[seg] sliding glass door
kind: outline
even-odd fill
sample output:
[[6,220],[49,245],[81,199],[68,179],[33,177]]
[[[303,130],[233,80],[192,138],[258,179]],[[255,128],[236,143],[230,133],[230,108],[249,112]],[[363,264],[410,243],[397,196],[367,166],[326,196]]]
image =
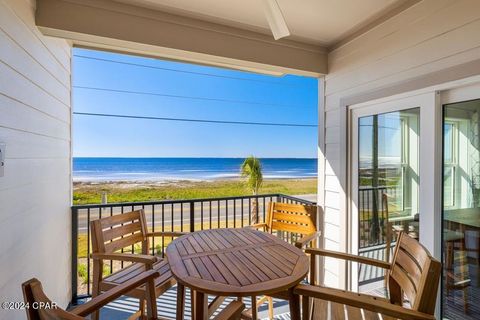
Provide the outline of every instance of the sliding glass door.
[[[445,84],[440,91],[431,90],[395,98],[391,97],[349,106],[349,173],[350,180],[348,198],[349,208],[348,223],[349,229],[348,250],[352,253],[391,262],[396,232],[403,231],[420,241],[434,257],[442,261],[443,271],[438,301],[437,316],[446,319],[480,319],[480,84],[473,82],[468,86],[462,83],[447,89]],[[365,267],[351,262],[347,284],[354,290],[381,295],[385,293],[382,270]]]
[[[390,262],[392,258],[398,232],[403,231],[412,237],[419,240],[433,255],[440,256],[439,240],[441,219],[439,213],[441,206],[434,201],[441,196],[441,153],[435,162],[435,154],[441,150],[441,109],[435,91],[398,98],[387,98],[350,106],[350,149],[349,168],[350,172],[349,209],[348,221],[350,229],[348,243],[350,253]],[[351,289],[385,296],[385,270],[352,263],[346,266],[350,269],[348,283]]]
[[443,314],[445,319],[480,319],[480,174],[480,99],[463,102],[445,104],[443,111],[443,255]]
[[[357,141],[358,149],[358,225],[359,229],[358,240],[358,254],[382,260],[390,260],[394,238],[394,230],[404,230],[410,233],[413,237],[418,238],[419,230],[419,193],[420,173],[419,166],[420,120],[420,108],[414,108],[384,113],[378,113],[362,116],[357,119],[358,123]],[[380,290],[383,286],[383,270],[365,266],[359,266],[358,273],[359,290],[364,291]]]

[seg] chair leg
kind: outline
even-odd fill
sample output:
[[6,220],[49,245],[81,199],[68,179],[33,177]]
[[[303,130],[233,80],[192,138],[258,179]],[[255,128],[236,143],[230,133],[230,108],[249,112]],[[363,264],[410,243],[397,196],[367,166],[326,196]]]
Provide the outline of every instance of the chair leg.
[[[93,272],[92,297],[97,297],[100,293],[99,284],[102,280],[103,263],[99,261],[94,261],[93,266]],[[99,315],[100,311],[96,311],[91,314],[91,319],[94,320],[99,320]]]
[[310,298],[306,296],[302,296],[302,320],[309,320],[310,318]]
[[145,320],[146,318],[145,310],[146,306],[146,302],[144,298],[140,298],[142,299],[139,299],[139,303],[140,317],[139,319]]
[[268,303],[268,307],[269,319],[272,320],[273,320],[274,316],[273,303],[273,298],[271,297],[267,297]]
[[157,305],[156,300],[156,295],[154,279],[151,279],[146,285],[146,291],[147,315],[148,320],[156,320],[158,317]]
[[464,308],[464,313],[467,314],[468,314],[468,291],[467,293],[468,288],[466,286],[464,289],[463,287],[463,292]]

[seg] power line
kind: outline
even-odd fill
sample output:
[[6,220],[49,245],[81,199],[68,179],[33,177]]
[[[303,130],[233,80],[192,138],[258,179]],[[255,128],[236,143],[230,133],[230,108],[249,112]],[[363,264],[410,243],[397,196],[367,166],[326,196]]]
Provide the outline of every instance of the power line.
[[156,120],[168,121],[191,122],[209,123],[222,124],[247,125],[270,126],[296,127],[317,127],[317,125],[311,124],[284,123],[251,122],[237,121],[212,120],[200,119],[174,118],[160,117],[146,116],[126,115],[114,114],[96,113],[78,112],[73,112],[74,115],[91,116],[102,117],[125,118],[133,119]]
[[299,108],[298,106],[268,103],[241,100],[234,100],[217,98],[213,98],[193,96],[177,95],[160,93],[139,91],[124,90],[107,88],[80,86],[75,85],[74,88],[87,90],[91,90],[111,92],[130,94],[143,95],[159,96],[171,98],[182,99],[196,100],[209,101],[223,102],[232,103],[242,104],[257,105],[271,106],[284,107],[288,107]]
[[289,84],[273,81],[269,81],[237,77],[221,75],[216,75],[216,74],[200,72],[188,71],[170,68],[153,66],[144,64],[125,62],[103,58],[99,58],[75,54],[74,57],[105,62],[107,62],[138,67],[168,71],[180,73],[197,75],[228,79],[245,81],[256,82],[285,86],[297,87],[297,85]]

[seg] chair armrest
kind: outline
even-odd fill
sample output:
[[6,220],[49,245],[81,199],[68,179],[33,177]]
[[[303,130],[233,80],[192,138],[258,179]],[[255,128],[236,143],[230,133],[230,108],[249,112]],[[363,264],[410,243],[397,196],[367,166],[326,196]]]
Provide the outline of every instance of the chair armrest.
[[156,271],[151,270],[142,273],[120,285],[115,287],[100,295],[94,298],[86,303],[74,308],[71,312],[75,314],[83,317],[93,312],[98,310],[102,307],[118,298],[123,295],[131,291],[141,285],[148,282],[151,279],[158,277],[159,273]]
[[148,237],[179,237],[187,234],[189,233],[183,232],[149,232],[145,235]]
[[267,227],[268,227],[266,223],[256,223],[258,224],[253,224],[249,226],[246,226],[246,228],[257,229],[257,230],[263,228],[265,231]]
[[294,294],[310,297],[342,304],[379,313],[390,317],[408,320],[435,320],[434,316],[420,312],[397,305],[392,304],[379,297],[336,289],[307,285],[298,285],[294,290]]
[[227,305],[218,315],[214,317],[214,320],[222,320],[239,319],[242,312],[245,308],[245,304],[239,301],[233,301]]
[[92,259],[103,260],[112,260],[143,263],[145,264],[150,265],[158,261],[158,258],[154,256],[147,255],[141,254],[119,253],[94,253],[90,255]]
[[308,254],[324,256],[351,261],[378,267],[386,269],[390,269],[391,265],[384,261],[364,257],[350,254],[322,249],[312,248],[308,248],[304,251]]
[[304,236],[300,239],[296,241],[295,246],[300,249],[305,247],[314,240],[320,237],[322,232],[318,231],[311,234],[308,234]]

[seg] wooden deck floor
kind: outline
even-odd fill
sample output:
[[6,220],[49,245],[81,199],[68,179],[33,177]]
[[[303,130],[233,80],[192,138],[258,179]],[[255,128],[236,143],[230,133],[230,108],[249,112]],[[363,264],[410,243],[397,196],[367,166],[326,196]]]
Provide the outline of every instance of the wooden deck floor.
[[[133,298],[123,297],[101,309],[101,315],[100,319],[105,320],[116,320],[127,319],[132,314],[138,310],[138,300]],[[159,316],[160,317],[168,319],[175,319],[176,303],[176,286],[157,299],[157,304]],[[290,319],[288,302],[281,300],[274,300],[275,316],[275,320],[288,320]],[[185,320],[190,320],[191,309],[189,289],[187,290],[186,299]],[[264,304],[259,311],[259,318],[267,318],[267,304]],[[250,306],[250,301],[247,297],[244,301],[248,309]],[[231,299],[225,301],[222,307],[224,307]]]
[[[360,286],[373,282],[382,281],[384,277],[385,270],[381,268],[369,266],[368,265],[360,264],[359,269],[359,280]],[[374,259],[379,260],[385,261],[385,245],[380,245],[382,246],[377,246],[366,249],[360,250],[360,255],[366,257]]]
[[464,299],[462,291],[459,290],[451,291],[449,295],[444,295],[444,319],[454,320],[459,319],[473,320],[474,319],[480,319],[480,279],[479,277],[480,267],[474,263],[469,263],[469,272],[471,283],[467,290],[468,312],[464,313]]

